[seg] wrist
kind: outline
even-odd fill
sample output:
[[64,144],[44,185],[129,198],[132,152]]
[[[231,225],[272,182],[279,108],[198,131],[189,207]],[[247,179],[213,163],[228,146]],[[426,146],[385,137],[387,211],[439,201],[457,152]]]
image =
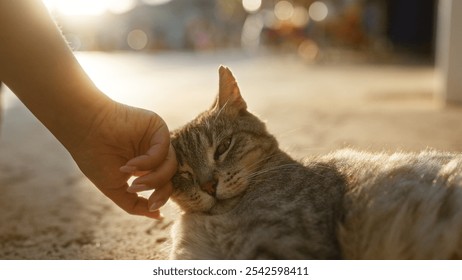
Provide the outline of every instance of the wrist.
[[44,123],[53,134],[66,148],[71,154],[88,138],[92,131],[104,121],[113,109],[116,103],[96,88],[96,87],[82,90],[78,93],[69,93],[70,99],[66,102],[60,102],[65,104],[56,110],[56,116],[48,120],[48,123]]

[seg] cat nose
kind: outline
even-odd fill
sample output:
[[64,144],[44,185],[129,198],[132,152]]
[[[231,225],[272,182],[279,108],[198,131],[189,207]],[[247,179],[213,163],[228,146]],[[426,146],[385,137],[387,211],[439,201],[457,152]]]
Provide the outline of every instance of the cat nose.
[[209,194],[209,195],[214,196],[216,195],[216,189],[218,182],[218,181],[214,179],[205,183],[200,186],[201,189]]

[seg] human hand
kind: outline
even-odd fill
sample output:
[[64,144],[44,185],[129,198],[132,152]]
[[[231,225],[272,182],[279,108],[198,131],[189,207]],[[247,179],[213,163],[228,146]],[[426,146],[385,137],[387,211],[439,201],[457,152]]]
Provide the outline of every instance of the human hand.
[[[177,163],[174,151],[170,143],[169,131],[164,121],[155,113],[145,110],[128,106],[111,101],[98,115],[86,137],[75,147],[67,147],[80,169],[102,192],[120,207],[130,214],[141,215],[153,218],[160,218],[159,207],[165,204],[172,192],[172,188],[170,180],[176,171]],[[136,192],[155,189],[154,193],[148,199],[138,196]],[[129,188],[127,180],[132,176],[138,176]]]
[[[169,148],[169,132],[163,120],[154,113],[119,104],[111,100],[98,89],[82,69],[42,1],[24,0],[20,1],[0,1],[0,77],[27,107],[69,151],[84,174],[107,196],[129,213],[148,216],[155,218],[160,216],[158,211],[151,212],[147,209],[158,208],[166,202],[172,190],[169,182],[176,169],[176,161],[173,149]],[[152,188],[156,190],[149,200],[141,198],[132,192]],[[136,185],[128,190],[127,181],[131,175],[142,176],[135,180]]]

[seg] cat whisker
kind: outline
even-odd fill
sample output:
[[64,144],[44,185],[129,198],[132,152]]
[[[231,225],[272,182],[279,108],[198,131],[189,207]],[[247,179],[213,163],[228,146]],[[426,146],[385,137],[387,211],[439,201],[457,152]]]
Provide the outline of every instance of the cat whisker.
[[276,156],[277,156],[277,154],[274,154],[264,157],[261,159],[257,161],[253,162],[250,164],[245,166],[245,168],[251,168],[257,165],[259,165],[263,162],[268,160]]
[[269,173],[270,172],[281,171],[285,169],[290,169],[293,167],[299,165],[297,164],[285,164],[283,165],[271,167],[257,171],[252,173],[247,176],[247,179],[252,179],[258,176]]
[[212,129],[210,128],[212,127],[209,119],[206,119],[205,122],[205,124],[208,130]]
[[[266,175],[266,174],[271,172],[280,171],[282,172],[287,169],[292,171],[292,167],[299,165],[297,164],[285,164],[283,165],[275,166],[260,170],[252,173],[247,176],[246,179],[252,180],[256,178],[261,175]],[[333,170],[336,171],[331,166],[321,165],[316,165],[316,168],[312,168],[308,167],[309,170],[313,173],[319,176],[324,177],[326,176],[322,173],[314,169],[319,169],[331,171]]]
[[299,128],[295,128],[282,131],[274,133],[275,136],[279,139],[286,137],[295,133],[298,132],[302,131],[305,128],[301,127],[297,127]]

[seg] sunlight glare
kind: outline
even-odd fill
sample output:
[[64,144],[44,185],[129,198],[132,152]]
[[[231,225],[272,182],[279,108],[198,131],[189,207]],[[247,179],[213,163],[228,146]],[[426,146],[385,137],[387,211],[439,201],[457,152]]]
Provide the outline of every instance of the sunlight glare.
[[46,6],[49,11],[51,11],[55,9],[55,4],[56,0],[42,0],[43,4]]
[[115,14],[122,14],[127,12],[131,10],[136,6],[137,2],[136,0],[112,0],[108,2],[108,10],[111,12]]
[[56,0],[54,4],[58,12],[64,15],[73,16],[97,16],[102,14],[107,11],[107,1],[81,0],[62,0],[58,1]]
[[67,16],[97,16],[103,14],[108,11],[117,14],[121,14],[129,11],[135,7],[138,1],[134,0],[42,0],[45,5],[50,11],[54,11]]

